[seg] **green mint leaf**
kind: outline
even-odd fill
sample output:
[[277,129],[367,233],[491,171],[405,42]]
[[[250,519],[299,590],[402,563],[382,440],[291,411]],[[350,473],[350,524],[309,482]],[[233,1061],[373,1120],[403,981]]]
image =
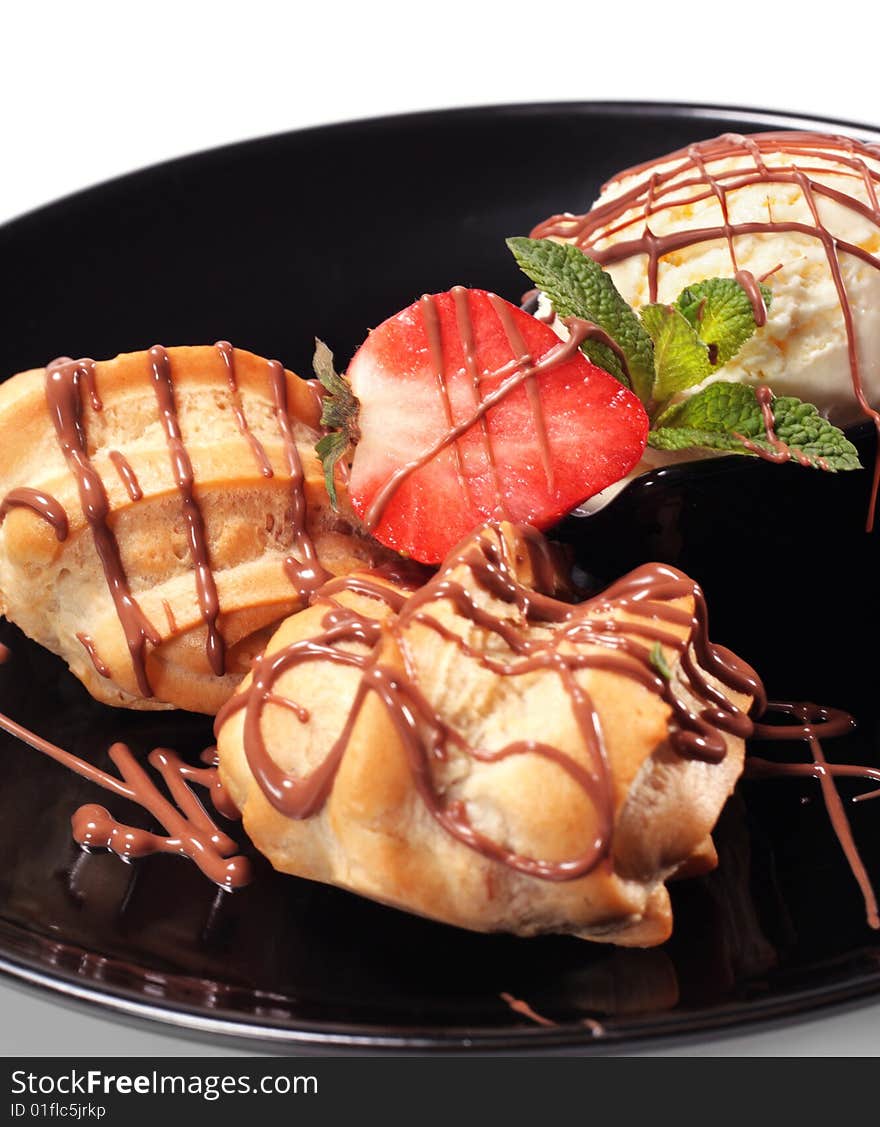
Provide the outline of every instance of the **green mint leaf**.
[[[734,278],[711,278],[686,287],[675,302],[676,306],[708,348],[710,363],[713,371],[725,364],[735,356],[742,346],[755,333],[756,325],[752,303],[745,289]],[[769,309],[772,298],[771,290],[765,284],[760,287],[765,306]]]
[[710,431],[697,428],[679,427],[661,427],[649,432],[647,444],[653,448],[668,451],[676,451],[696,449],[711,449],[745,454],[749,453],[740,439],[729,433],[721,431]]
[[653,389],[653,399],[662,403],[678,392],[697,385],[713,373],[708,350],[684,315],[673,305],[653,304],[643,307],[640,314],[643,326],[653,341],[656,377]]
[[669,681],[672,676],[672,672],[665,657],[662,647],[659,641],[655,641],[650,652],[650,662],[654,668],[664,680]]
[[736,431],[749,438],[763,433],[763,421],[754,388],[740,382],[720,381],[711,384],[701,391],[667,408],[656,420],[656,428],[685,427],[712,432],[717,431],[725,433]]
[[594,322],[615,340],[626,358],[631,381],[626,380],[620,361],[608,347],[596,341],[586,341],[581,348],[591,360],[624,383],[631,383],[633,391],[645,402],[650,400],[654,381],[653,351],[651,341],[635,314],[618,292],[609,274],[576,247],[546,239],[508,238],[507,244],[521,269],[549,299],[559,317],[576,317]]
[[346,379],[335,371],[332,352],[323,341],[317,339],[313,363],[314,372],[325,391],[320,422],[327,432],[314,446],[323,467],[326,487],[333,509],[337,508],[337,496],[334,474],[335,466],[358,437],[357,420],[359,404]]
[[[691,397],[667,409],[657,421],[657,427],[649,433],[648,442],[654,449],[677,450],[699,447],[751,454],[741,440],[745,439],[772,454],[775,446],[768,440],[763,414],[753,387],[733,382],[716,382]],[[857,450],[840,430],[820,415],[814,405],[789,396],[773,399],[774,434],[794,453],[805,456],[814,468],[822,468],[834,472],[861,468]]]
[[[826,468],[832,472],[853,470],[862,468],[856,448],[846,437],[841,430],[822,417],[815,406],[790,396],[774,399],[773,408],[776,435],[794,451],[802,452],[816,468]],[[826,465],[818,466],[821,459]]]

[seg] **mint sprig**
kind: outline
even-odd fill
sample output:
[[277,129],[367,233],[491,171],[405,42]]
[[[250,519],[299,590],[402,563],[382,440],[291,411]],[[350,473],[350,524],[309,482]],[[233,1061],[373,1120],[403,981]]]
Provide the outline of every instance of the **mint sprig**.
[[[745,289],[733,278],[709,279],[687,287],[673,305],[650,304],[637,315],[621,296],[608,272],[577,247],[547,239],[510,238],[506,242],[521,269],[548,298],[558,317],[574,316],[596,323],[617,342],[627,361],[633,389],[650,410],[661,409],[672,396],[696,386],[729,361],[755,332],[756,324],[751,299]],[[581,346],[590,359],[626,383],[619,361],[604,344],[590,341]],[[768,287],[761,285],[761,293],[768,308],[772,297]]]
[[652,304],[641,309],[641,320],[654,345],[654,359],[656,375],[652,386],[652,401],[663,403],[670,399],[673,395],[696,385],[713,373],[707,346],[698,336],[685,316],[674,305]]
[[[679,296],[675,305],[694,330],[699,339],[706,345],[712,370],[717,370],[734,357],[746,341],[755,333],[756,325],[752,302],[746,290],[733,278],[711,278],[686,287]],[[765,308],[769,310],[772,300],[772,293],[766,285],[761,284],[760,289]]]
[[[662,450],[708,449],[754,455],[760,451],[772,454],[778,449],[769,439],[761,407],[753,387],[735,382],[716,382],[682,400],[681,395],[698,386],[728,363],[757,330],[751,296],[735,278],[711,278],[687,286],[673,304],[647,304],[637,315],[623,299],[609,274],[577,247],[544,239],[511,238],[506,241],[521,269],[549,299],[556,315],[593,321],[615,340],[626,358],[633,388],[653,418],[647,444]],[[821,416],[813,405],[788,396],[773,400],[773,436],[814,467],[835,471],[861,468],[857,451],[841,431]],[[593,362],[625,382],[619,361],[606,346],[588,341],[582,348]],[[765,307],[769,310],[773,297],[767,285],[759,284]]]
[[[511,238],[506,242],[521,269],[549,298],[555,312],[561,317],[576,317],[594,322],[616,341],[625,357],[633,391],[644,401],[650,400],[654,379],[653,344],[636,315],[617,290],[610,276],[599,265],[575,247],[545,239]],[[606,345],[595,341],[586,341],[581,348],[591,360],[623,382],[628,383],[618,359]]]
[[[754,388],[747,385],[725,381],[715,383],[663,412],[648,437],[648,444],[657,449],[678,450],[700,447],[744,454],[754,454],[743,440],[771,454],[775,449],[767,434],[763,413]],[[813,467],[836,472],[861,468],[857,450],[840,430],[819,414],[815,406],[790,396],[775,398],[772,403],[773,433],[793,454],[805,457]]]

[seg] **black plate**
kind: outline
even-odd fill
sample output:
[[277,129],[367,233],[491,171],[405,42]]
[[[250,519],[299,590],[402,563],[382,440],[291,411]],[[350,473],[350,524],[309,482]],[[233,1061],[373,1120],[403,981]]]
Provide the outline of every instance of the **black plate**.
[[[220,894],[187,862],[162,856],[127,867],[110,855],[84,855],[70,842],[69,813],[97,796],[91,787],[22,745],[5,738],[0,749],[0,965],[10,974],[124,1011],[206,1031],[287,1043],[441,1048],[586,1046],[709,1029],[865,996],[880,988],[880,949],[813,782],[748,783],[728,805],[717,833],[722,862],[716,874],[675,886],[676,929],[673,941],[656,950],[616,950],[561,937],[532,940],[474,935],[404,915],[327,887],[276,875],[263,866],[254,885],[235,895]],[[424,292],[463,282],[518,297],[525,284],[501,241],[554,211],[587,207],[602,180],[618,168],[722,131],[818,126],[807,119],[708,108],[623,105],[548,105],[459,111],[362,122],[280,136],[186,158],[92,189],[20,219],[0,231],[3,323],[0,373],[41,365],[56,354],[111,356],[122,350],[226,338],[305,372],[316,333],[346,359],[371,326]],[[648,558],[678,563],[701,581],[709,594],[714,634],[759,667],[775,697],[814,698],[852,710],[862,723],[858,734],[827,748],[830,757],[877,764],[879,717],[874,666],[858,659],[880,627],[877,538],[862,533],[869,475],[829,475],[731,458],[642,478],[599,516],[562,525],[583,569],[603,581]],[[96,705],[56,660],[4,625],[15,658],[0,670],[0,707],[67,748],[100,762],[110,741],[124,737],[139,749],[166,743],[194,753],[210,740],[205,721],[187,715],[129,715]],[[852,809],[853,828],[876,884],[880,882],[880,819],[870,803]],[[501,993],[520,997],[556,1025],[542,1027],[511,1011]],[[859,440],[868,459],[874,438],[863,431]]]

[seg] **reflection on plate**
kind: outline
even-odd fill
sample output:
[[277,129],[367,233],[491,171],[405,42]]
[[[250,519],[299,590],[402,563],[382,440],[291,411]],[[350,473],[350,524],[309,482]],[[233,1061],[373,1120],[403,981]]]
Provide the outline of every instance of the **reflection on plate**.
[[[279,876],[257,859],[258,880],[233,896],[217,891],[192,867],[162,856],[124,867],[114,856],[82,853],[70,840],[69,815],[81,803],[95,800],[93,787],[4,736],[0,833],[0,958],[9,972],[137,1013],[227,1033],[285,1041],[434,1046],[593,1046],[677,1031],[693,1031],[865,995],[880,986],[880,948],[812,780],[749,781],[729,804],[716,834],[721,863],[715,874],[674,886],[676,934],[659,950],[609,950],[566,938],[523,939],[469,934],[383,908],[328,887]],[[180,161],[106,185],[24,218],[1,232],[9,330],[0,343],[0,372],[11,373],[61,353],[105,355],[150,344],[226,337],[306,371],[315,331],[348,356],[368,326],[421,293],[463,281],[516,298],[523,285],[501,239],[528,230],[539,217],[590,200],[611,170],[714,133],[791,125],[769,115],[659,107],[550,106],[458,112],[353,124],[269,139]],[[603,583],[649,558],[675,563],[704,585],[712,612],[712,634],[760,669],[772,697],[808,697],[852,711],[861,728],[826,751],[837,759],[877,765],[875,678],[861,651],[879,622],[877,537],[863,534],[868,475],[822,475],[733,459],[660,470],[630,485],[616,502],[591,518],[569,518],[560,529],[587,578]],[[15,659],[0,669],[0,707],[44,736],[101,765],[108,744],[123,737],[137,752],[165,744],[195,756],[210,740],[209,722],[188,714],[123,715],[94,702],[58,661],[3,624],[0,640],[13,641]],[[852,808],[853,829],[871,876],[880,880],[880,819],[868,803]],[[345,171],[368,156],[378,173],[355,197]],[[864,462],[873,456],[873,434],[857,432]],[[841,782],[843,797],[865,788]],[[403,171],[393,154],[410,154]]]

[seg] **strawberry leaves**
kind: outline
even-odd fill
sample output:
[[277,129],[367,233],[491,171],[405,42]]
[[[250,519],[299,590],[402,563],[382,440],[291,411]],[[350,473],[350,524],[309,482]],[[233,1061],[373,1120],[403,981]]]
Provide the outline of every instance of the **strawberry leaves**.
[[327,492],[333,508],[337,509],[337,495],[335,481],[335,466],[357,440],[357,426],[358,402],[347,381],[335,371],[333,353],[323,341],[316,339],[313,367],[315,374],[325,391],[320,422],[327,432],[316,444],[315,449],[323,467]]

